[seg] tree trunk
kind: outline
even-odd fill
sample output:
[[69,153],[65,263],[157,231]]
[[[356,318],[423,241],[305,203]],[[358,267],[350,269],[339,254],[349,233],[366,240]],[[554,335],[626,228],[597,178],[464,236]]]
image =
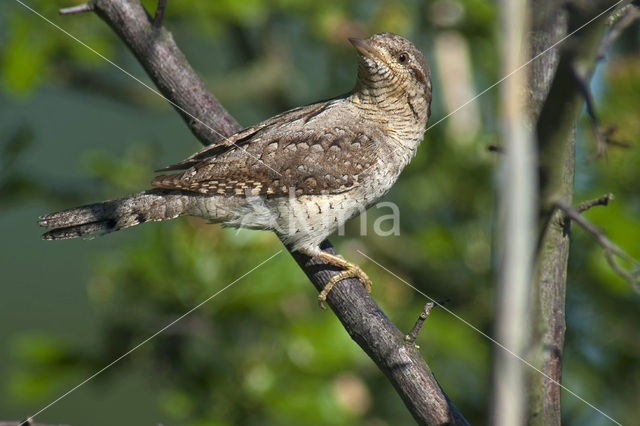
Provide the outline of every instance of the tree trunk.
[[572,201],[575,157],[575,126],[584,101],[578,78],[587,85],[597,61],[597,51],[606,26],[606,15],[589,22],[615,3],[602,1],[574,1],[567,5],[551,0],[531,0],[534,12],[530,50],[534,56],[544,51],[566,35],[576,32],[562,44],[542,56],[531,65],[530,82],[531,86],[530,115],[537,132],[539,163],[540,206],[539,219],[540,236],[536,266],[536,276],[533,288],[533,332],[529,359],[539,371],[531,370],[529,374],[529,408],[528,423],[534,425],[561,425],[560,388],[565,327],[565,299],[570,230],[570,222],[564,220],[562,212],[554,210],[555,201],[562,201],[570,205]]

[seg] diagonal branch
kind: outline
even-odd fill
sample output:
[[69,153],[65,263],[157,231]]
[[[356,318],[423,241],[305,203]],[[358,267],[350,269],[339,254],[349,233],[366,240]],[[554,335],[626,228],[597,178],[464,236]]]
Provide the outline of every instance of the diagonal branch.
[[[357,279],[342,280],[329,294],[327,301],[349,334],[362,348],[388,378],[413,416],[419,424],[441,424],[464,425],[468,424],[441,388],[415,345],[405,342],[404,335],[388,318],[370,297]],[[116,32],[139,61],[163,95],[176,104],[176,108],[194,135],[204,144],[216,143],[221,137],[227,137],[239,130],[239,125],[207,90],[175,43],[170,33],[160,25],[154,26],[153,18],[148,15],[137,0],[93,0],[88,3],[96,14]],[[312,258],[296,252],[291,252],[293,257],[317,289],[321,290],[327,282],[336,272],[335,268],[316,258]],[[326,240],[320,247],[331,254],[336,254],[330,243]]]
[[636,292],[640,294],[640,284],[638,281],[637,273],[629,272],[624,269],[616,262],[615,257],[618,257],[628,262],[638,266],[639,262],[613,242],[600,230],[583,216],[580,213],[580,205],[577,209],[562,201],[556,201],[556,207],[563,211],[567,218],[577,223],[584,229],[593,236],[603,249],[606,260],[615,273],[627,281]]
[[121,1],[103,0],[95,0],[88,3],[96,14],[108,24],[125,43],[138,60],[164,97],[168,99],[185,121],[196,138],[206,145],[216,142],[237,132],[241,127],[221,105],[213,94],[208,91],[175,43],[171,34],[162,27],[153,28],[153,21],[138,1],[128,0]]

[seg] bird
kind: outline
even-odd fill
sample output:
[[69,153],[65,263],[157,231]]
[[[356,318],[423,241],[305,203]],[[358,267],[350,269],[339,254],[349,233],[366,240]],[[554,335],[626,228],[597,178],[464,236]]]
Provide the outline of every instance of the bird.
[[101,235],[146,222],[167,220],[186,215],[197,216],[228,226],[273,231],[291,251],[298,251],[310,257],[317,257],[341,269],[327,283],[317,298],[320,308],[326,309],[323,303],[334,284],[354,276],[371,292],[371,280],[359,266],[322,250],[319,245],[346,221],[362,212],[387,193],[416,152],[426,130],[432,96],[430,69],[422,52],[410,41],[394,33],[377,33],[366,39],[348,38],[358,56],[356,86],[349,92],[331,99],[292,109],[247,128],[204,148],[184,160],[155,172],[170,172],[154,177],[150,189],[117,199],[91,204],[40,216],[39,225],[49,229],[42,236],[47,241]]

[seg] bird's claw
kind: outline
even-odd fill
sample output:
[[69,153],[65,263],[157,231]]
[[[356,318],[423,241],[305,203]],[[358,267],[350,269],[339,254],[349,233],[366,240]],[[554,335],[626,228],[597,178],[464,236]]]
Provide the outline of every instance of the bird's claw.
[[356,278],[360,281],[367,291],[369,293],[371,293],[371,281],[367,274],[357,265],[349,263],[346,267],[346,269],[332,276],[330,280],[325,285],[318,297],[318,304],[321,309],[326,310],[326,307],[323,302],[325,301],[329,293],[334,285],[343,280],[349,278]]

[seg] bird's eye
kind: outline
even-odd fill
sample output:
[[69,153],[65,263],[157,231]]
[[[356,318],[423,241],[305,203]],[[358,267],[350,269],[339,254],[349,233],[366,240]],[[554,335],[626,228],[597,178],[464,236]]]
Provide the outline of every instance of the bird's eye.
[[407,55],[403,53],[401,53],[398,57],[399,62],[404,63],[406,61],[407,57]]

